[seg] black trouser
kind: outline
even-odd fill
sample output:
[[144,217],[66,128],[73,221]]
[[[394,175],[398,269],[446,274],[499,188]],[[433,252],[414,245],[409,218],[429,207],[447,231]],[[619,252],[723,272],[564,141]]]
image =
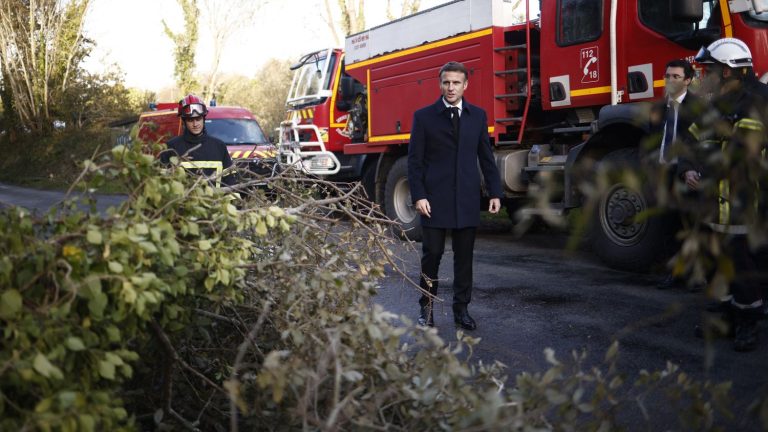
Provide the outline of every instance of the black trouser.
[[750,251],[746,235],[735,235],[728,241],[728,246],[734,266],[735,275],[730,287],[732,298],[732,304],[736,313],[740,313],[748,318],[758,315],[762,312],[762,307],[763,295],[759,273],[761,269],[758,265],[758,254]]
[[[471,227],[457,229],[450,229],[454,257],[453,307],[454,313],[465,309],[470,301],[473,281],[473,253],[476,227]],[[422,227],[422,249],[420,287],[433,295],[437,295],[438,285],[438,272],[441,259],[444,252],[446,234],[449,229],[441,228]],[[430,298],[423,294],[419,302],[422,307],[428,306]],[[430,287],[427,283],[426,276],[432,282]]]

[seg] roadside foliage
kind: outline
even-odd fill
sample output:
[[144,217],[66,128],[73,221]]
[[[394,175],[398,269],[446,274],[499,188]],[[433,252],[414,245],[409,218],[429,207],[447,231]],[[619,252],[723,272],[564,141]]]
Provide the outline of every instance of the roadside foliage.
[[[639,405],[650,423],[661,400],[680,430],[717,430],[730,415],[728,385],[695,381],[671,363],[665,370],[628,375],[616,369],[617,344],[600,360],[590,362],[582,352],[560,360],[549,350],[544,354],[551,367],[547,372],[506,377],[504,365],[478,363],[471,354],[479,340],[460,333],[450,344],[438,337],[435,330],[419,328],[373,304],[378,279],[404,266],[391,251],[390,224],[353,189],[340,189],[329,183],[285,173],[271,179],[254,178],[243,173],[236,188],[214,189],[207,180],[173,167],[164,168],[137,148],[118,147],[84,164],[81,182],[93,191],[110,182],[128,191],[125,203],[100,215],[88,199],[73,201],[40,216],[15,207],[0,212],[0,430],[203,430],[207,431],[268,430],[608,430],[637,429],[622,422],[623,413]],[[768,403],[757,401],[754,412],[768,428]]]

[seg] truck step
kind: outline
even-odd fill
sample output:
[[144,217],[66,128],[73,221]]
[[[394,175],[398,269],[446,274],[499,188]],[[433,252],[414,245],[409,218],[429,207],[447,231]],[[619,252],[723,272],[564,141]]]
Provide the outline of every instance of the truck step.
[[522,97],[526,97],[526,93],[511,93],[507,94],[503,94],[495,95],[496,100],[497,99],[505,99]]
[[512,74],[523,73],[527,72],[527,68],[515,68],[517,69],[512,69],[499,71],[495,71],[494,74],[498,76]]
[[498,52],[516,50],[521,49],[525,49],[527,46],[527,44],[521,44],[519,45],[513,45],[501,47],[494,48],[494,51]]
[[498,123],[506,123],[521,122],[523,119],[523,117],[510,117],[506,118],[499,118],[495,120]]
[[576,126],[578,127],[556,128],[553,129],[553,133],[560,134],[564,134],[582,132],[591,132],[593,127],[589,126]]
[[537,166],[526,167],[522,169],[527,173],[546,172],[557,172],[566,170],[564,165],[539,165]]
[[562,216],[564,213],[564,209],[562,205],[555,204],[547,208],[524,208],[517,211],[523,216],[542,216],[546,215],[553,216]]
[[520,141],[497,141],[496,144],[498,146],[508,146],[519,145],[520,143]]

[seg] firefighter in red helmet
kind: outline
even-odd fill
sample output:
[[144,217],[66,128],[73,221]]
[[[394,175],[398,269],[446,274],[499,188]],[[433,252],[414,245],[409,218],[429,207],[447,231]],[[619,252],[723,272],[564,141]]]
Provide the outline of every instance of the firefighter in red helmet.
[[216,179],[216,184],[220,181],[228,185],[234,184],[236,177],[232,174],[225,175],[225,170],[231,167],[233,163],[225,144],[218,139],[208,135],[205,128],[205,119],[209,111],[204,102],[197,96],[190,94],[179,101],[178,108],[178,115],[182,120],[184,127],[184,131],[182,135],[174,138],[167,142],[167,149],[161,153],[161,161],[166,164],[170,163],[170,157],[175,156],[180,157],[182,167],[202,170],[205,175]]

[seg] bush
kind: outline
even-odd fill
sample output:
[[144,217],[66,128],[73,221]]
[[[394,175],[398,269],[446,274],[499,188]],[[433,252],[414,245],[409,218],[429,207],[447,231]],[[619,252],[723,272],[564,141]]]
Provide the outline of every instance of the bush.
[[[355,190],[345,193],[324,182],[286,175],[268,181],[268,188],[253,188],[247,178],[236,188],[218,190],[181,170],[160,168],[151,156],[116,146],[107,157],[84,163],[89,189],[116,182],[129,192],[126,202],[102,215],[86,212],[74,202],[36,219],[17,207],[0,212],[0,324],[3,330],[0,357],[0,430],[86,430],[179,429],[200,430],[279,429],[348,430],[367,429],[406,430],[613,430],[621,428],[618,406],[637,397],[621,399],[629,380],[615,370],[617,346],[611,349],[603,366],[583,368],[583,355],[566,364],[548,356],[553,368],[543,374],[518,376],[516,388],[507,388],[502,364],[474,363],[471,353],[477,340],[459,333],[455,343],[447,344],[431,329],[414,328],[409,321],[371,305],[377,279],[399,264],[389,247],[387,222],[355,196]],[[727,386],[695,382],[671,365],[666,371],[642,374],[636,382],[643,396],[662,389],[680,403],[681,427],[713,428],[717,412],[727,413]]]

